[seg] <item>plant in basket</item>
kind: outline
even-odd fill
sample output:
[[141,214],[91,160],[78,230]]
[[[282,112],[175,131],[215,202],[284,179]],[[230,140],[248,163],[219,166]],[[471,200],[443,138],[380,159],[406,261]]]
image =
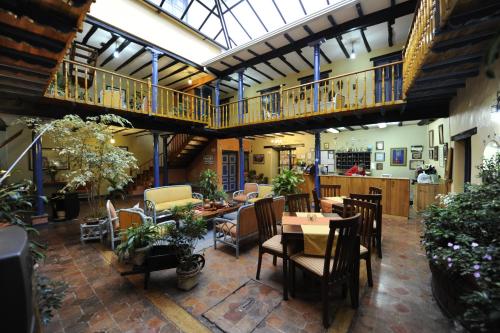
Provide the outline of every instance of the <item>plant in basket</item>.
[[150,220],[147,221],[139,225],[130,227],[123,231],[122,236],[124,240],[117,246],[116,252],[121,261],[127,257],[134,264],[139,266],[142,265],[149,250],[154,243],[164,236],[163,227],[164,226],[156,225]]

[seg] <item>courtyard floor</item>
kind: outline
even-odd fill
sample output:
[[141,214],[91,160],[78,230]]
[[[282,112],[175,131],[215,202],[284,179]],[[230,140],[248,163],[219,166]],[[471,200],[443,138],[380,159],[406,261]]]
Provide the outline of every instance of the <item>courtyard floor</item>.
[[[119,262],[108,246],[98,242],[80,243],[78,221],[58,223],[51,223],[40,230],[41,238],[48,243],[47,259],[40,269],[48,276],[68,283],[69,287],[63,305],[45,331],[52,332],[254,332],[325,332],[322,325],[319,283],[301,274],[297,275],[297,296],[287,301],[282,300],[282,268],[280,259],[275,267],[270,256],[265,254],[260,281],[255,280],[258,250],[255,242],[250,242],[243,246],[239,259],[235,258],[234,249],[220,245],[214,251],[210,238],[201,243],[210,246],[200,251],[205,253],[206,265],[202,272],[199,285],[189,292],[176,289],[176,274],[174,269],[152,273],[148,290],[143,290],[143,275],[121,277],[120,273],[131,268]],[[332,324],[328,332],[455,332],[454,327],[442,314],[433,299],[430,287],[430,273],[425,255],[420,245],[420,218],[403,219],[384,216],[383,260],[373,255],[374,288],[367,287],[365,269],[361,270],[360,306],[356,312],[350,306],[348,299],[342,299],[339,292],[332,297]],[[117,205],[119,207],[131,207],[132,199]]]

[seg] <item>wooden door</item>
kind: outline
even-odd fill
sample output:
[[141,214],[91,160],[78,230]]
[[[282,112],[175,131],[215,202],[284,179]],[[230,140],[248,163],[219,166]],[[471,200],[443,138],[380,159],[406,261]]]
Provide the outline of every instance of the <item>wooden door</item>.
[[237,184],[238,176],[237,169],[238,163],[237,152],[222,152],[222,180],[223,190],[226,192],[232,192],[237,190]]

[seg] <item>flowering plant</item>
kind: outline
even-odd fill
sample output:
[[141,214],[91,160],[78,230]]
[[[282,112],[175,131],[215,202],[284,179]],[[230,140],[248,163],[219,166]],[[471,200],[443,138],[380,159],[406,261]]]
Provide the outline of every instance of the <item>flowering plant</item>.
[[467,185],[465,192],[441,197],[440,203],[432,206],[424,213],[425,230],[421,239],[429,259],[434,265],[441,266],[452,275],[460,275],[470,279],[472,286],[472,291],[460,298],[466,309],[461,318],[462,322],[476,331],[488,331],[493,327],[500,325],[500,177],[498,177],[500,169],[500,153],[494,158],[485,162],[479,168],[483,183],[479,185]]

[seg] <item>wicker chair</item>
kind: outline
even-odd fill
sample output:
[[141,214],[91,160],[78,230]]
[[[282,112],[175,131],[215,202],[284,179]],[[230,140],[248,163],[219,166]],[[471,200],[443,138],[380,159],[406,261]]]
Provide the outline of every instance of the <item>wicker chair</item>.
[[351,199],[343,199],[344,209],[343,217],[345,218],[357,214],[361,215],[360,227],[358,232],[360,237],[359,258],[366,260],[366,267],[369,287],[373,287],[373,281],[371,265],[371,250],[373,231],[373,226],[376,215],[376,211],[377,209],[375,204],[369,202]]
[[[321,288],[323,315],[323,324],[325,328],[329,328],[329,314],[328,310],[329,290],[336,285],[341,285],[344,289],[347,284],[349,287],[352,307],[357,309],[359,302],[359,252],[355,250],[359,247],[359,238],[357,234],[359,228],[360,218],[360,213],[355,216],[341,220],[334,220],[330,221],[330,228],[324,257],[310,256],[300,253],[290,256],[290,264],[292,283],[291,293],[294,298],[295,294],[295,267],[297,266],[321,278]],[[335,237],[336,243],[332,258],[332,253]]]
[[294,194],[286,195],[286,203],[288,208],[288,212],[292,213],[299,212],[311,212],[311,210],[309,198],[309,194],[305,193],[301,193],[299,194]]

